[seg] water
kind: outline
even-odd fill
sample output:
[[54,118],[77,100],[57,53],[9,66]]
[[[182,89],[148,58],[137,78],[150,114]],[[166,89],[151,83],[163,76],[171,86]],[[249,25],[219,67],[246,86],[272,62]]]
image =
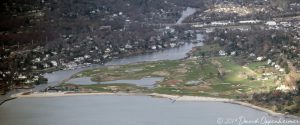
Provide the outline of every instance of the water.
[[70,83],[78,85],[84,85],[101,84],[113,84],[117,83],[124,84],[133,84],[137,86],[144,87],[152,88],[157,83],[155,82],[161,81],[164,79],[161,77],[146,77],[141,79],[135,80],[117,80],[113,81],[99,82],[95,82],[91,80],[91,77],[80,77],[82,78],[77,78],[71,79],[66,83]]
[[121,65],[133,63],[140,62],[151,61],[168,60],[176,60],[181,59],[185,57],[186,57],[186,53],[188,53],[193,47],[198,46],[202,46],[203,44],[201,41],[200,43],[194,44],[190,43],[186,43],[180,47],[174,48],[158,51],[151,53],[144,54],[142,55],[132,56],[124,58],[119,59],[115,59],[105,64],[106,65]]
[[189,7],[184,11],[183,10],[182,15],[181,18],[175,23],[177,24],[181,24],[185,19],[191,15],[193,15],[196,11],[196,9],[194,8]]
[[11,101],[0,107],[0,117],[1,125],[202,125],[217,125],[217,120],[221,118],[227,119],[232,118],[238,118],[242,116],[250,120],[252,120],[265,117],[269,119],[278,120],[279,118],[269,116],[265,113],[249,108],[241,106],[218,102],[178,102],[172,103],[172,101],[168,99],[157,98],[153,98],[146,96],[120,96],[108,95],[98,96],[84,96],[40,98],[24,98]]
[[43,75],[44,77],[48,79],[48,83],[46,84],[42,84],[35,87],[35,88],[33,89],[37,91],[42,90],[48,87],[49,86],[55,86],[62,82],[64,80],[69,78],[73,75],[81,71],[82,71],[95,68],[100,67],[100,65],[93,65],[89,67],[84,67],[76,69],[70,70],[61,70],[50,73],[47,73]]
[[[119,59],[114,59],[111,61],[105,64],[105,66],[112,65],[123,65],[133,63],[149,61],[169,60],[177,60],[186,57],[186,53],[188,53],[193,47],[197,46],[201,46],[203,45],[202,41],[201,43],[194,44],[190,43],[186,43],[182,46],[176,48],[172,48],[164,50],[156,51],[155,52],[141,55],[127,57]],[[72,76],[72,75],[84,70],[100,67],[100,65],[93,65],[92,67],[78,68],[80,69],[70,70],[62,70],[50,73],[48,73],[44,74],[44,77],[48,79],[48,84],[44,85],[37,86],[35,90],[41,90],[48,86],[55,86],[62,82],[63,80],[67,79]]]

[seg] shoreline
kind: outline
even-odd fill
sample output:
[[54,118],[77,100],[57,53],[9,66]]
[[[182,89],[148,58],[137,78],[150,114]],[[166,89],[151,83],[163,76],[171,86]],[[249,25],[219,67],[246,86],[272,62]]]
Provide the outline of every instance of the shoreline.
[[172,100],[172,103],[175,103],[177,101],[188,101],[193,102],[191,101],[200,102],[219,102],[228,103],[236,105],[238,105],[250,108],[267,113],[268,115],[276,117],[282,117],[300,120],[300,117],[298,116],[291,115],[275,112],[269,109],[257,106],[250,103],[240,101],[232,99],[222,98],[211,97],[199,96],[173,95],[154,93],[112,93],[108,92],[102,93],[97,92],[93,93],[84,93],[64,92],[42,92],[44,93],[39,92],[35,92],[28,95],[23,95],[23,93],[20,93],[12,95],[11,98],[36,98],[55,97],[63,97],[78,96],[82,96],[101,95],[107,95],[126,96],[147,96],[155,98],[164,98]]
[[149,95],[150,96],[156,97],[167,98],[176,101],[188,101],[205,102],[219,102],[228,103],[236,105],[238,105],[250,108],[267,113],[269,115],[276,117],[284,117],[286,118],[299,119],[300,121],[300,117],[299,116],[289,115],[281,113],[275,112],[269,109],[257,106],[250,103],[240,101],[232,99],[222,98],[211,97],[199,96],[184,96],[186,95],[180,96],[176,95],[172,95],[162,94],[154,93]]
[[16,97],[10,97],[6,99],[0,101],[0,106],[7,102],[18,98]]

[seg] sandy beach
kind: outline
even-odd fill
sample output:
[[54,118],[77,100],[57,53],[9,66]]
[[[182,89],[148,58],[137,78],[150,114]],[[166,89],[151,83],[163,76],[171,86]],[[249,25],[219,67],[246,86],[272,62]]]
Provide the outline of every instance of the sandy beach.
[[[24,95],[23,93],[20,93],[12,95],[11,97],[24,98],[29,98],[40,97],[38,98],[45,97],[57,97],[72,96],[80,96],[95,95],[124,95],[126,94],[110,93],[79,93],[63,92],[35,92],[33,93]],[[128,93],[127,95],[129,95]]]
[[161,94],[153,93],[155,94],[150,94],[151,96],[158,97],[167,98],[178,101],[207,101],[220,102],[236,104],[248,107],[262,111],[267,113],[273,116],[287,116],[281,113],[277,113],[268,109],[260,107],[247,103],[239,101],[233,100],[234,99],[218,98],[209,97],[193,96],[177,96],[171,95]]
[[155,93],[146,94],[140,93],[82,93],[64,92],[36,92],[26,95],[22,94],[24,93],[20,93],[12,95],[11,97],[22,98],[32,98],[39,97],[37,98],[50,97],[56,97],[75,96],[79,96],[98,95],[109,95],[128,96],[150,96],[156,98],[167,98],[171,100],[173,100],[173,102],[180,101],[196,101],[203,102],[207,101],[212,102],[219,102],[235,104],[244,106],[258,110],[265,112],[272,116],[281,117],[285,117],[295,119],[300,119],[300,117],[291,115],[288,115],[280,113],[275,112],[271,110],[254,105],[249,103],[238,101],[233,99],[219,98],[210,97],[194,96],[187,96],[171,95]]

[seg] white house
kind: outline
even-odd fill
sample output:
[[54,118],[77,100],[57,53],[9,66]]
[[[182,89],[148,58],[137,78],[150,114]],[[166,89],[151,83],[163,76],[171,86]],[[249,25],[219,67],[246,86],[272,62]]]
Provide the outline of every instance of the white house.
[[281,72],[285,72],[285,69],[284,68],[280,68],[279,71]]
[[43,66],[44,68],[48,68],[50,66],[46,63],[44,63]]
[[40,62],[42,60],[40,58],[36,58],[32,61],[35,62]]
[[17,77],[20,79],[25,79],[28,78],[24,75],[21,74]]
[[85,60],[86,59],[91,58],[91,56],[89,55],[84,55]]
[[230,55],[233,56],[237,55],[236,54],[236,51],[232,51]]
[[274,67],[279,70],[280,68],[280,66],[279,65],[275,65]]
[[265,57],[257,57],[257,61],[262,61],[264,58]]
[[211,25],[217,26],[218,25],[224,25],[222,26],[227,25],[232,23],[229,21],[214,21],[216,22],[211,22]]
[[291,90],[294,90],[285,85],[282,85],[278,87],[277,86],[276,90],[281,90],[279,91],[287,92]]
[[290,27],[291,25],[291,23],[289,22],[280,22],[281,25],[285,27]]
[[272,61],[271,66],[273,66],[277,63],[273,62]]
[[35,69],[33,70],[37,69],[37,66],[31,66],[31,69]]
[[33,76],[35,77],[31,80],[35,81],[38,81],[39,77],[40,76]]
[[50,63],[54,66],[56,66],[54,67],[58,66],[58,63],[55,61],[51,61]]
[[170,43],[170,47],[173,48],[176,46],[176,43]]
[[101,60],[99,59],[93,59],[93,62],[101,62]]
[[254,57],[257,56],[253,53],[250,53],[249,55],[250,57]]
[[154,45],[151,47],[151,49],[156,50],[157,47]]
[[125,47],[127,49],[132,49],[133,48],[130,44],[126,44]]
[[268,21],[267,20],[266,25],[272,26],[276,26],[278,24],[274,21]]
[[105,53],[107,53],[111,52],[111,49],[110,48],[106,48]]
[[269,58],[267,61],[267,64],[271,64],[272,62],[271,58],[270,60]]
[[105,54],[101,57],[106,58],[110,56],[107,54]]
[[219,53],[220,56],[225,56],[226,54],[227,53],[223,50],[220,50]]
[[244,21],[239,21],[239,23],[244,24],[249,24],[247,23],[253,24],[261,22],[260,20],[246,20]]

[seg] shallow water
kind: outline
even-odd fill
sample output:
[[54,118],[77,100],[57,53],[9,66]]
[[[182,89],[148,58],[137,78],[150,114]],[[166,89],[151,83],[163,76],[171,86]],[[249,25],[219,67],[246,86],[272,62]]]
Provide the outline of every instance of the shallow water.
[[124,58],[118,59],[114,59],[111,61],[105,64],[106,65],[123,65],[133,63],[149,61],[169,60],[177,60],[186,57],[186,55],[193,47],[198,46],[203,46],[203,42],[195,44],[190,43],[186,43],[183,45],[175,48],[165,49],[167,50],[156,51],[152,53],[147,53],[142,55],[132,56]]
[[24,98],[11,101],[0,107],[0,117],[1,125],[217,125],[217,122],[221,119],[236,119],[240,117],[243,117],[248,120],[252,120],[264,118],[275,120],[279,120],[279,118],[268,116],[266,113],[242,106],[218,102],[178,102],[172,103],[172,101],[168,99],[158,98],[153,98],[146,96],[125,96],[105,95],[95,96],[85,96],[63,97],[33,98]]

